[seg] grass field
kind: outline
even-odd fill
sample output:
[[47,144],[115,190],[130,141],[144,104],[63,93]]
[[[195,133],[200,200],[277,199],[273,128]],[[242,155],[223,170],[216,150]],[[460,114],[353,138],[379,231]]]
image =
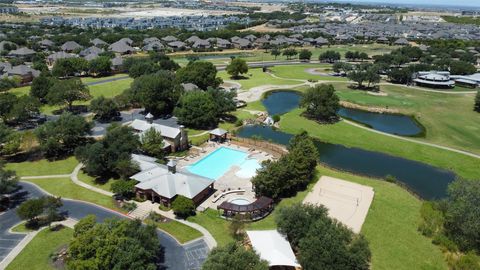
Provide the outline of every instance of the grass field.
[[179,242],[183,244],[187,242],[191,241],[203,236],[199,231],[191,227],[174,220],[171,220],[167,222],[155,222],[148,219],[144,221],[148,224],[153,224],[160,229],[166,232],[176,238]]
[[337,83],[333,84],[337,92],[341,99],[362,105],[395,108],[404,114],[413,115],[425,126],[427,130],[426,137],[420,139],[422,140],[456,148],[480,154],[480,114],[473,111],[474,94],[455,94],[457,95],[421,91],[400,86],[392,85],[382,85],[380,90],[388,94],[388,96],[376,96],[370,95],[362,91],[357,91],[349,89],[346,84]]
[[36,161],[29,161],[17,163],[7,163],[6,166],[7,169],[16,171],[18,176],[38,176],[47,175],[66,174],[70,174],[78,163],[75,157],[70,157],[63,160],[54,161],[50,161],[43,159]]
[[12,227],[11,231],[21,233],[27,233],[33,231],[30,229],[26,228],[26,222],[21,222],[21,223],[13,227]]
[[349,79],[342,77],[327,76],[317,75],[311,74],[305,71],[306,69],[315,68],[331,68],[331,65],[325,64],[305,64],[301,65],[295,65],[275,66],[271,68],[272,73],[279,77],[283,78],[296,79],[308,80],[329,81],[346,81]]
[[25,181],[33,183],[37,185],[51,194],[65,198],[74,199],[89,202],[112,209],[123,212],[125,211],[117,207],[111,197],[101,194],[95,192],[77,185],[68,178],[56,178],[52,179],[30,179]]
[[22,270],[26,269],[35,270],[40,270],[55,269],[51,263],[50,259],[50,255],[55,252],[63,246],[69,243],[73,236],[73,230],[69,228],[63,228],[58,231],[50,231],[49,229],[45,229],[39,232],[33,239],[21,252],[8,266],[6,270]]
[[105,180],[95,179],[97,178],[92,177],[80,170],[79,174],[78,175],[78,179],[83,182],[90,185],[107,191],[111,191],[111,187],[112,183],[116,180],[111,179]]
[[208,209],[203,212],[197,212],[197,215],[188,218],[187,220],[198,224],[204,227],[210,232],[217,242],[219,246],[223,246],[233,241],[234,241],[228,230],[229,222],[221,218],[220,217],[218,211],[212,209]]
[[256,68],[252,69],[249,69],[248,73],[245,75],[246,79],[235,80],[230,78],[230,75],[225,72],[227,71],[222,71],[218,72],[218,76],[225,80],[233,81],[241,84],[243,90],[249,90],[250,88],[262,85],[293,85],[301,83],[301,82],[289,80],[281,79],[274,78],[268,74],[263,72],[261,68]]

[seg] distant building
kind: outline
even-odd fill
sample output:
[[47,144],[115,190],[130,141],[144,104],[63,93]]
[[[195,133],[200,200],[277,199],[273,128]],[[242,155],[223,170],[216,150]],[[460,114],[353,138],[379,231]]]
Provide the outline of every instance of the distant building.
[[19,13],[19,11],[18,7],[14,6],[0,6],[0,13],[3,14],[12,14]]
[[417,85],[426,87],[435,88],[453,88],[455,85],[455,81],[450,78],[450,73],[448,72],[434,71],[429,71],[427,72],[419,72],[415,74],[415,78],[413,80]]

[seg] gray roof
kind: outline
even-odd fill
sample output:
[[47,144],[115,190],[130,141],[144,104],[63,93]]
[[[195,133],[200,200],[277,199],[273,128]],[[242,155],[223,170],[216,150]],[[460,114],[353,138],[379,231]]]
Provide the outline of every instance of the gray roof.
[[51,61],[55,61],[59,59],[62,59],[78,57],[76,55],[64,52],[65,51],[60,51],[62,52],[56,52],[48,56],[47,59]]
[[199,90],[199,87],[196,85],[192,83],[181,83],[181,85],[185,91],[192,91]]
[[136,50],[124,41],[123,39],[111,44],[108,48],[109,50],[118,53],[124,53],[133,52]]
[[27,56],[35,54],[36,52],[28,48],[24,47],[18,49],[10,51],[8,54],[8,55],[13,56]]
[[121,57],[116,57],[112,59],[111,58],[112,66],[119,66],[123,65],[123,58]]
[[169,42],[175,41],[179,40],[175,37],[171,36],[165,36],[167,37],[163,37],[162,40],[166,42]]
[[132,128],[143,133],[144,132],[145,132],[151,128],[153,128],[159,132],[160,132],[162,136],[167,138],[174,139],[178,137],[181,133],[180,129],[178,128],[171,127],[154,123],[151,124],[146,121],[137,119],[135,119],[130,125]]
[[406,39],[404,38],[401,38],[397,39],[394,43],[394,44],[399,45],[408,45],[409,43],[410,42]]
[[94,46],[96,46],[106,45],[108,44],[104,41],[98,38],[96,38],[90,41]]
[[229,132],[225,130],[220,128],[216,128],[216,129],[210,131],[209,134],[217,136],[222,136],[228,133]]
[[179,195],[192,199],[201,192],[214,183],[214,180],[190,173],[186,170],[179,170],[175,173],[170,172],[167,166],[156,163],[153,158],[146,156],[132,154],[132,161],[138,164],[142,171],[134,175],[130,178],[139,182],[135,187],[144,190],[152,190],[162,197],[168,198],[172,198]]
[[50,40],[46,39],[44,39],[40,41],[39,40],[38,44],[45,47],[50,47],[54,45],[54,42]]
[[169,43],[168,42],[168,46],[174,48],[181,48],[186,46],[187,45],[183,42],[179,41],[174,41]]
[[22,76],[30,74],[34,77],[38,77],[40,74],[40,72],[26,65],[16,65],[18,66],[14,66],[8,69],[4,69],[3,72],[8,74],[9,75],[18,75]]
[[66,41],[61,47],[62,50],[65,51],[72,51],[83,48],[83,47],[74,41]]
[[156,51],[164,49],[166,47],[159,41],[152,41],[154,42],[147,43],[142,49],[145,51]]
[[90,54],[99,54],[103,52],[104,50],[99,48],[95,46],[92,46],[83,50],[78,54],[81,56],[86,56]]
[[143,41],[144,44],[149,44],[153,42],[161,42],[159,41],[161,40],[156,37],[148,37],[150,38],[145,38]]
[[84,58],[85,60],[90,61],[95,59],[99,57],[99,55],[95,53],[91,53],[89,54],[84,56]]

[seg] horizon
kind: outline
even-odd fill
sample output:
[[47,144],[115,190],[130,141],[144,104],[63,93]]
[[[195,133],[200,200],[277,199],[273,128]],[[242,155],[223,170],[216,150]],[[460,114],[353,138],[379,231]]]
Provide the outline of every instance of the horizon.
[[432,6],[430,7],[446,6],[460,9],[466,7],[473,8],[471,7],[480,9],[480,3],[468,0],[458,0],[453,3],[449,0],[436,0],[433,4],[431,0],[313,0],[316,2],[335,2],[357,4],[371,4],[376,5],[374,4],[380,5],[384,4],[395,5],[423,6]]

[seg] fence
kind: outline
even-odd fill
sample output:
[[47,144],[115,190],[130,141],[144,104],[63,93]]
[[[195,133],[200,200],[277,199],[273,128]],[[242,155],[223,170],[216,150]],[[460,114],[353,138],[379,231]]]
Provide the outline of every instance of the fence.
[[251,139],[249,138],[245,138],[232,136],[231,139],[230,137],[232,143],[245,147],[254,147],[271,154],[276,157],[279,157],[284,155],[288,153],[288,152],[285,146],[268,142],[267,141]]

